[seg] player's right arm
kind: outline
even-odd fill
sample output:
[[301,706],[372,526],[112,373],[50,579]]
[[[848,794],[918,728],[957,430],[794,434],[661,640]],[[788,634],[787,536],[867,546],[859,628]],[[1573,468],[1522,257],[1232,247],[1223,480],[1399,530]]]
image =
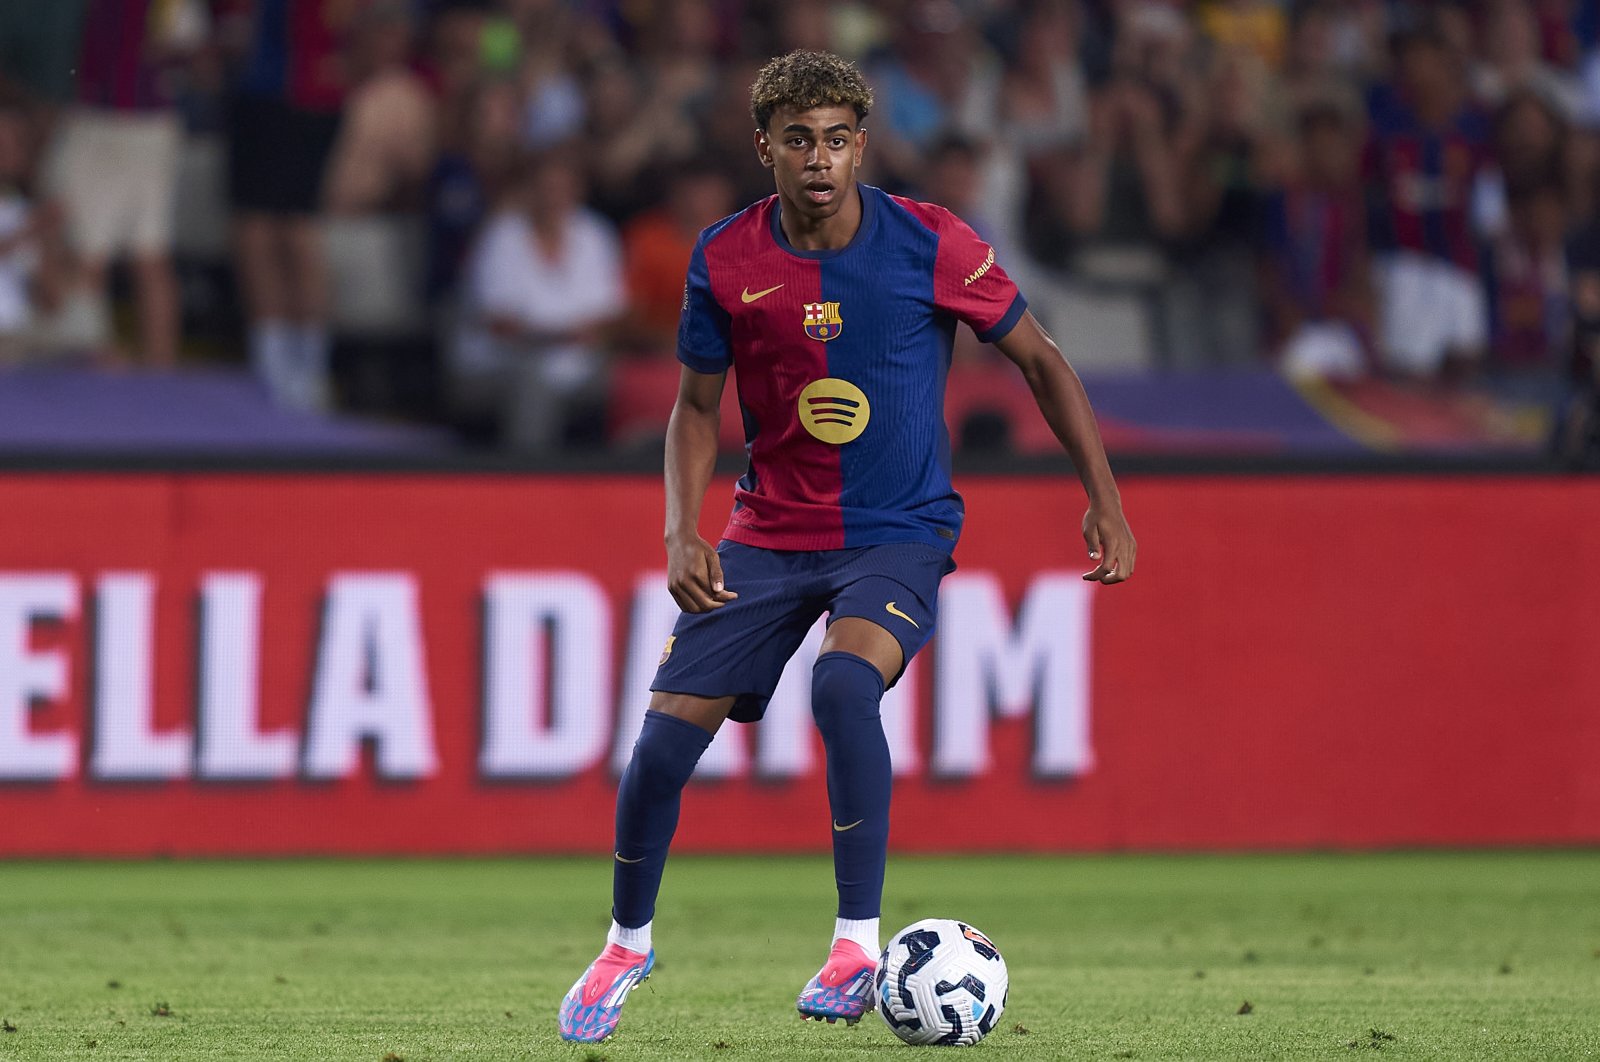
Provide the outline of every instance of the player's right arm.
[[698,613],[721,607],[738,595],[724,588],[722,568],[714,547],[699,534],[698,525],[702,503],[714,471],[720,423],[720,401],[727,373],[705,374],[685,366],[681,370],[679,391],[668,425],[665,458],[666,518],[665,544],[668,556],[668,578],[670,591],[683,612]]
[[714,471],[719,432],[721,396],[732,357],[729,315],[714,296],[703,235],[692,253],[687,276],[676,354],[682,365],[679,389],[668,426],[665,459],[666,514],[665,542],[667,551],[669,589],[680,608],[687,613],[701,613],[721,607],[738,595],[724,588],[721,563],[713,545],[699,535],[698,524],[703,500]]

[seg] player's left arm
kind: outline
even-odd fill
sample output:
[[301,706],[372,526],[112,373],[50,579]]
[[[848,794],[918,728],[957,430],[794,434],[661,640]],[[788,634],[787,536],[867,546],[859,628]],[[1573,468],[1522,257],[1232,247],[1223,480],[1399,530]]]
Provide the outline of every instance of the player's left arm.
[[1120,494],[1110,468],[1092,408],[1080,380],[1055,343],[1031,312],[1025,312],[1008,334],[994,341],[999,350],[1021,370],[1045,419],[1070,456],[1079,473],[1090,503],[1083,522],[1083,535],[1096,568],[1082,578],[1112,585],[1127,580],[1134,573],[1137,545],[1122,509]]

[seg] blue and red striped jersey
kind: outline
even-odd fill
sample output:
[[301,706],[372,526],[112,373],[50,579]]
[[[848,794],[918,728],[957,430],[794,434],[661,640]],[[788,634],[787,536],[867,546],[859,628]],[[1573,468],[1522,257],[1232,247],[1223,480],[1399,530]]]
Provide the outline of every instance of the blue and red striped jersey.
[[996,262],[993,249],[948,210],[859,185],[863,211],[860,227],[847,247],[810,252],[790,247],[779,222],[780,202],[774,195],[704,230],[692,254],[679,330],[678,359],[695,371],[710,374],[733,370],[744,421],[748,467],[738,484],[725,539],[770,549],[817,550],[916,541],[952,550],[964,520],[962,501],[950,483],[950,442],[943,415],[944,391],[957,321],[964,321],[986,342],[1009,334],[1027,306],[1016,286]]
[[158,58],[160,49],[152,38],[153,22],[162,11],[149,0],[89,0],[84,9],[82,42],[77,71],[78,101],[90,106],[125,111],[157,111],[173,105],[169,64]]
[[282,100],[298,108],[323,113],[339,111],[347,89],[343,54],[352,13],[359,8],[346,0],[250,0],[249,12],[252,17],[250,48],[239,73],[238,91],[251,97]]
[[1376,250],[1421,252],[1475,272],[1478,268],[1479,250],[1472,223],[1472,200],[1477,179],[1492,166],[1489,125],[1484,113],[1467,106],[1441,131],[1425,127],[1396,92],[1379,90],[1369,102],[1370,130],[1362,164],[1368,181],[1382,205],[1373,216],[1372,237]]

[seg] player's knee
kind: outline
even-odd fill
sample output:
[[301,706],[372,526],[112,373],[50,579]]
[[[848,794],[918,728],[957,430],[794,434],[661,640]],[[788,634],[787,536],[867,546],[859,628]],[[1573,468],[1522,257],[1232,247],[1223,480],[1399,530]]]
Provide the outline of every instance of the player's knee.
[[885,688],[883,677],[872,663],[851,653],[835,651],[820,655],[813,668],[812,685],[812,709],[818,724],[826,736],[830,727],[842,719],[878,719],[879,704]]
[[658,712],[647,712],[641,732],[635,744],[629,769],[651,788],[677,788],[686,783],[711,739],[709,732],[684,720]]

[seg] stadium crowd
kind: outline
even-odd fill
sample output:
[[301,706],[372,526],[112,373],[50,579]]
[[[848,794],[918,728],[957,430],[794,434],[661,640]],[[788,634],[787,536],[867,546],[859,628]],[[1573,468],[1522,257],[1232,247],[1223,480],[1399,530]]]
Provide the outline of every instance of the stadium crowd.
[[[1438,387],[1485,376],[1543,387],[1585,376],[1600,323],[1600,4],[1593,0],[1301,0],[91,0],[11,0],[0,6],[0,364],[74,356],[161,369],[185,362],[246,362],[280,404],[309,411],[349,405],[449,420],[471,436],[531,450],[598,441],[618,372],[670,362],[685,265],[699,228],[772,190],[752,151],[747,87],[764,58],[794,48],[830,49],[858,59],[875,88],[866,180],[951,207],[986,237],[1080,368],[1124,372],[1274,366],[1295,377],[1379,375]],[[957,355],[979,364],[991,356],[966,334]]]

